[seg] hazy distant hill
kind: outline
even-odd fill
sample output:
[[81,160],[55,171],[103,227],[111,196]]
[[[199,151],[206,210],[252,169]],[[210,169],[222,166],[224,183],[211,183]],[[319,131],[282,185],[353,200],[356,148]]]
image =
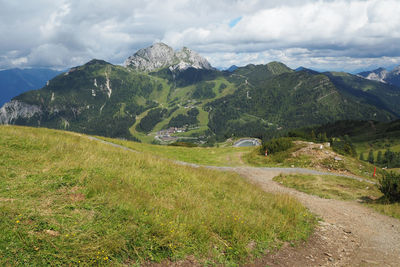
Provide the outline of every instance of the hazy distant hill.
[[15,96],[27,91],[34,89],[38,89],[44,86],[48,80],[52,79],[61,72],[50,69],[35,68],[31,69],[19,69],[11,69],[0,71],[0,107],[6,102],[11,100]]

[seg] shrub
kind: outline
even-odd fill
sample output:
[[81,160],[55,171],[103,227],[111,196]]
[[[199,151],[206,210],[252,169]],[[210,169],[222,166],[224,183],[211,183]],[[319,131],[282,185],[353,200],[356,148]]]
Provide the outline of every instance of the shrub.
[[396,172],[385,172],[383,176],[379,181],[379,185],[378,187],[380,191],[384,194],[384,196],[388,201],[393,202],[400,202],[400,174],[394,173]]
[[268,154],[273,154],[278,152],[285,151],[292,147],[294,145],[293,144],[290,138],[277,138],[268,141],[262,144],[262,145],[260,148],[260,152],[263,156],[266,150],[268,151]]
[[197,147],[198,145],[194,143],[186,142],[178,141],[180,142],[175,142],[168,145],[170,146],[174,146],[189,147]]
[[345,138],[339,139],[341,138],[333,138],[331,141],[331,146],[334,151],[340,154],[345,155],[349,155],[353,157],[357,157],[357,153],[353,144],[348,136],[347,135],[343,137]]
[[372,164],[374,164],[374,155],[372,150],[370,150],[368,156],[368,162]]

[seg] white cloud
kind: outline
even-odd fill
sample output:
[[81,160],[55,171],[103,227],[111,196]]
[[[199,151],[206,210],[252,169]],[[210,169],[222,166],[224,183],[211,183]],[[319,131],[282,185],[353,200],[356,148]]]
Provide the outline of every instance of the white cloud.
[[[0,68],[19,66],[45,66],[62,68],[84,63],[93,58],[99,58],[118,64],[138,49],[160,40],[176,48],[187,46],[205,55],[216,66],[243,65],[249,63],[265,63],[276,59],[292,66],[304,65],[308,67],[331,69],[342,67],[347,70],[378,64],[383,66],[397,64],[400,56],[400,18],[400,0],[309,0],[305,1],[287,0],[222,0],[218,1],[204,0],[172,0],[168,1],[156,0],[141,1],[109,0],[62,0],[58,1],[44,0],[28,1],[0,0]],[[228,26],[232,20],[241,17],[234,27]]]

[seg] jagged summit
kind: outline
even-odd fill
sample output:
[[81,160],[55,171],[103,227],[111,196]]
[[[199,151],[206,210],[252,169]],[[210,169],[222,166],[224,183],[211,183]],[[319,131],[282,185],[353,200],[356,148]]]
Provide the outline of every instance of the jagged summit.
[[359,73],[357,75],[366,79],[373,80],[377,81],[394,85],[400,87],[400,66],[396,66],[392,71],[389,71],[383,68],[379,68],[375,70],[371,71],[367,71]]
[[385,80],[389,72],[386,69],[382,68],[378,68],[378,69],[371,71],[367,71],[359,73],[358,75],[364,78],[381,82],[386,83],[386,81]]
[[212,67],[208,61],[197,53],[184,46],[180,51],[174,51],[174,49],[163,43],[156,43],[152,45],[152,46],[138,50],[135,54],[127,59],[124,64],[127,67],[133,68],[142,71],[152,71],[161,68],[169,67],[172,70],[184,70],[190,67],[198,69],[212,69]]

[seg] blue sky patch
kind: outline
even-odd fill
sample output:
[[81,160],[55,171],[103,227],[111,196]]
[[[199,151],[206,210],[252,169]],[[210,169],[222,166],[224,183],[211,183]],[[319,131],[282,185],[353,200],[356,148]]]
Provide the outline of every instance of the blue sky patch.
[[242,19],[242,16],[238,17],[234,19],[229,22],[229,27],[232,28]]

